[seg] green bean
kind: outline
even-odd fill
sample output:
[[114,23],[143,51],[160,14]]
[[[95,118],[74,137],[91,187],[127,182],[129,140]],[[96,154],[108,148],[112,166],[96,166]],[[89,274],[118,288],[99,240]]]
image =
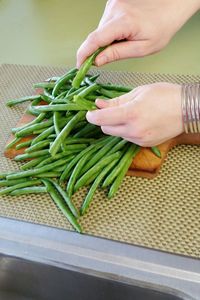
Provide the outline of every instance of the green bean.
[[51,140],[44,140],[42,141],[41,141],[31,146],[25,150],[25,153],[29,153],[35,151],[37,151],[44,148],[50,144]]
[[26,113],[27,111],[27,113],[32,115],[35,116],[39,116],[40,114],[40,112],[33,107],[35,106],[30,105],[27,109]]
[[33,88],[40,88],[45,89],[45,88],[49,89],[53,89],[55,85],[55,82],[40,82],[42,83],[37,83],[33,84]]
[[49,104],[53,103],[51,102],[54,101],[54,98],[47,95],[41,94],[41,99]]
[[68,137],[64,143],[65,143],[65,145],[75,144],[78,143],[76,144],[86,143],[90,144],[96,141],[96,139],[92,138],[80,138]]
[[12,133],[15,133],[25,128],[35,124],[38,123],[39,123],[46,117],[46,113],[42,113],[40,114],[30,122],[22,126],[16,128],[12,128]]
[[73,100],[77,105],[82,107],[86,110],[88,110],[88,111],[97,109],[96,105],[92,102],[85,99],[78,95],[76,95]]
[[103,147],[101,149],[101,151],[100,151],[93,156],[91,160],[89,160],[87,164],[83,167],[81,174],[83,174],[93,166],[103,157],[119,142],[121,138],[117,137],[112,137],[110,141]]
[[47,149],[43,149],[45,150],[40,150],[28,153],[17,155],[14,159],[16,160],[14,161],[19,161],[28,159],[33,158],[40,156],[48,155],[49,154],[49,150]]
[[52,172],[48,172],[35,175],[35,177],[40,178],[58,178],[60,176],[61,172],[59,172],[55,171],[57,172],[53,171]]
[[109,155],[103,158],[99,161],[90,169],[85,173],[80,178],[76,183],[74,187],[74,191],[76,191],[83,186],[87,181],[87,183],[89,182],[91,177],[100,170],[101,170],[111,162],[114,160],[119,158],[121,154],[121,152],[116,152],[116,153]]
[[31,125],[22,129],[16,133],[16,137],[23,137],[31,134],[35,131],[41,129],[43,129],[49,127],[53,124],[53,120],[51,119],[46,121],[45,121],[41,123]]
[[4,180],[0,180],[0,187],[9,186],[11,186],[24,182],[24,178],[20,179],[12,180],[6,180],[6,179]]
[[91,93],[95,91],[99,88],[99,85],[95,83],[93,83],[93,84],[85,88],[85,89],[78,93],[78,96],[80,96],[84,98],[85,97]]
[[58,81],[60,78],[60,76],[53,76],[51,77],[46,79],[45,81],[49,82],[52,81]]
[[155,146],[151,147],[152,152],[158,157],[161,158],[161,152],[159,148]]
[[15,137],[10,143],[6,145],[6,149],[10,149],[11,148],[22,139],[19,137]]
[[103,47],[98,49],[90,56],[89,56],[81,66],[77,73],[72,82],[72,86],[75,88],[79,88],[81,83],[83,80],[86,74],[92,65],[96,57],[99,53],[105,49],[105,47]]
[[65,157],[69,156],[69,158],[66,158],[65,162],[67,162],[71,160],[73,156],[72,153],[72,151],[65,151],[57,154],[53,157],[51,157],[51,156],[44,159],[42,159],[44,160],[40,162],[37,167],[41,167],[57,160]]
[[28,169],[30,169],[34,167],[39,165],[40,163],[41,162],[45,160],[48,156],[41,156],[43,157],[36,158],[29,161],[21,166],[20,169],[24,171]]
[[58,192],[63,198],[68,206],[73,215],[77,218],[79,217],[79,213],[75,206],[68,195],[67,194],[61,187],[58,183],[52,180],[48,180],[54,185],[55,188]]
[[62,130],[58,136],[56,138],[50,147],[49,151],[53,157],[56,153],[57,153],[61,146],[61,145],[69,134],[73,128],[75,124],[84,119],[85,117],[86,112],[84,111],[79,111],[66,125]]
[[10,195],[15,196],[30,194],[46,193],[47,193],[47,191],[46,187],[42,186],[38,187],[36,186],[32,186],[34,187],[29,187],[17,189],[11,192]]
[[92,133],[96,133],[96,129],[97,130],[99,131],[99,127],[95,125],[91,124],[88,123],[87,125],[74,135],[75,138],[84,137],[85,137],[89,134]]
[[133,159],[136,155],[140,149],[140,147],[139,146],[131,145],[130,150],[130,155],[126,161],[123,167],[118,175],[115,179],[111,186],[109,191],[108,196],[109,199],[112,198],[117,191],[123,180],[131,164]]
[[[2,190],[0,190],[0,195],[4,195],[9,193],[16,189],[30,186],[40,184],[41,182],[41,181],[37,179],[33,179],[31,180],[27,180],[21,183],[19,183],[15,185],[9,187]],[[11,176],[13,175],[8,175]]]
[[68,182],[67,187],[67,192],[69,197],[71,197],[73,193],[74,186],[76,182],[77,178],[78,178],[83,166],[84,166],[85,163],[94,152],[95,150],[96,149],[92,148],[83,156],[81,158],[77,163],[73,170]]
[[32,101],[36,99],[39,99],[40,101],[40,95],[35,95],[33,96],[24,97],[17,99],[12,99],[8,101],[7,101],[6,105],[10,107],[24,102],[27,101]]
[[124,92],[121,92],[113,90],[107,90],[103,88],[100,88],[99,91],[100,95],[107,96],[105,97],[113,98],[118,97],[124,94]]
[[33,145],[39,142],[40,141],[41,141],[47,138],[50,134],[54,132],[55,128],[54,130],[54,126],[52,126],[50,127],[45,130],[39,135],[35,138],[33,139],[31,145]]
[[59,89],[67,82],[74,77],[77,71],[77,69],[75,68],[70,70],[69,71],[58,79],[58,81],[56,81],[56,83],[53,89],[52,94],[55,97],[58,93]]
[[20,150],[21,148],[25,148],[31,145],[32,140],[30,138],[30,140],[23,142],[17,145],[16,146],[16,150]]
[[11,172],[0,172],[0,179],[7,179],[5,178],[9,175],[11,175],[16,173],[16,171],[13,171]]
[[86,110],[85,106],[80,105],[75,103],[67,103],[65,104],[60,104],[50,105],[52,106],[46,105],[36,106],[35,109],[39,112],[46,112],[63,111],[68,111],[66,110],[77,111]]
[[126,93],[131,91],[132,89],[133,91],[133,88],[125,86],[110,84],[98,84],[103,88],[109,90],[113,90],[118,92],[122,92]]
[[73,214],[71,212],[68,208],[66,204],[66,203],[61,195],[57,192],[52,184],[49,180],[48,181],[47,179],[43,180],[43,184],[44,183],[46,187],[48,192],[52,199],[59,208],[63,214],[67,217],[68,220],[76,230],[80,233],[82,232],[82,229],[80,225],[77,221]]
[[33,176],[43,173],[44,173],[64,164],[65,164],[65,159],[62,158],[62,159],[56,161],[50,164],[48,164],[42,167],[29,170],[19,172],[6,176],[6,179],[10,180],[22,178]]
[[129,158],[130,157],[132,157],[132,153],[134,152],[137,147],[136,145],[130,145],[132,146],[128,146],[125,153],[116,166],[112,171],[107,177],[103,183],[102,186],[104,188],[110,185],[122,170],[126,162]]
[[84,215],[88,209],[93,197],[95,192],[103,179],[107,174],[113,167],[117,162],[119,160],[115,159],[117,160],[113,160],[110,164],[106,166],[96,178],[94,182],[90,188],[90,189],[82,205],[80,211],[81,215]]
[[55,111],[53,115],[53,121],[56,135],[58,136],[60,132],[60,128],[59,127],[60,123],[59,120],[61,116],[61,114],[59,112]]
[[73,168],[76,164],[90,149],[94,149],[94,153],[96,151],[104,145],[108,140],[108,138],[105,138],[95,144],[90,145],[90,146],[82,151],[72,160],[71,161],[66,167],[64,171],[61,175],[60,180],[60,182],[64,182],[68,177],[72,168]]
[[91,76],[90,79],[93,83],[94,82],[99,78],[100,74],[99,72],[98,74],[94,75]]

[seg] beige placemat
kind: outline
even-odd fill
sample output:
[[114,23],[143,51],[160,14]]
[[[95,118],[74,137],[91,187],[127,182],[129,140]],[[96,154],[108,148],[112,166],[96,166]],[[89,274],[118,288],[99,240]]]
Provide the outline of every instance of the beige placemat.
[[[79,220],[85,233],[114,240],[194,257],[200,257],[200,146],[178,146],[169,153],[158,177],[152,180],[140,178],[127,177],[117,195],[110,201],[106,200],[105,191],[98,191],[88,213]],[[15,126],[26,107],[6,108],[5,103],[8,98],[18,97],[33,93],[32,84],[43,80],[52,75],[59,75],[66,71],[65,68],[13,65],[1,65],[0,70],[0,97],[1,101],[0,112],[0,171],[12,170],[18,167],[17,163],[5,158],[3,154],[5,144],[10,134],[10,129]],[[33,196],[13,197],[9,196],[0,198],[0,215],[25,221],[42,224],[65,229],[72,230],[68,222],[57,209],[49,197],[45,195]],[[200,81],[200,76],[183,76],[152,74],[146,74],[102,71],[101,81],[132,85],[139,85],[157,81],[182,82],[189,82]],[[82,201],[87,189],[83,189],[72,198],[78,206]]]

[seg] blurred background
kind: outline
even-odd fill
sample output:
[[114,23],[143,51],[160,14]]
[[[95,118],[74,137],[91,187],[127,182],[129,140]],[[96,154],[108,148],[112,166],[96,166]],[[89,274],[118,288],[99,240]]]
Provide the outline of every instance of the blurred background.
[[[0,63],[6,63],[36,65],[74,66],[76,61],[76,52],[80,44],[91,31],[96,28],[105,6],[106,0],[100,0],[96,1],[92,0],[77,1],[67,0],[0,0],[0,38],[1,42],[0,55]],[[140,72],[186,74],[200,74],[200,14],[196,13],[188,22],[176,35],[168,46],[162,52],[143,58],[131,59],[113,63],[106,66],[104,69]]]

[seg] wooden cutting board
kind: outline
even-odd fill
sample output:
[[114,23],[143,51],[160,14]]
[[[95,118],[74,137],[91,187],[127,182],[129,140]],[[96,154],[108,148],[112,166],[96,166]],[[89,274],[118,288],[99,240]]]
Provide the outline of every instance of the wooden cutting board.
[[[163,163],[167,156],[167,154],[171,148],[177,145],[184,144],[196,145],[200,145],[200,134],[182,134],[158,146],[161,152],[162,158],[159,158],[155,156],[150,149],[146,148],[142,148],[141,150],[133,160],[132,164],[128,171],[127,175],[132,176],[137,176],[149,178],[154,178],[158,173]],[[18,150],[12,148],[4,151],[5,156],[12,159],[17,155],[24,153],[25,148]],[[34,117],[26,113],[25,113],[19,121],[16,127],[24,125],[30,122]],[[26,141],[32,138],[31,135],[30,137],[25,137],[19,142]],[[14,138],[11,136],[8,143]]]

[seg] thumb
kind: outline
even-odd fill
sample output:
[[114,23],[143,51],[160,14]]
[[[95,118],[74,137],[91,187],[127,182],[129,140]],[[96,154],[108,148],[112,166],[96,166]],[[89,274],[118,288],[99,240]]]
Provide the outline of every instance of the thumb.
[[136,40],[134,41],[126,41],[114,43],[109,46],[96,57],[95,64],[97,66],[101,66],[108,63],[119,60],[124,59],[144,56],[148,54],[148,41],[146,40]]

